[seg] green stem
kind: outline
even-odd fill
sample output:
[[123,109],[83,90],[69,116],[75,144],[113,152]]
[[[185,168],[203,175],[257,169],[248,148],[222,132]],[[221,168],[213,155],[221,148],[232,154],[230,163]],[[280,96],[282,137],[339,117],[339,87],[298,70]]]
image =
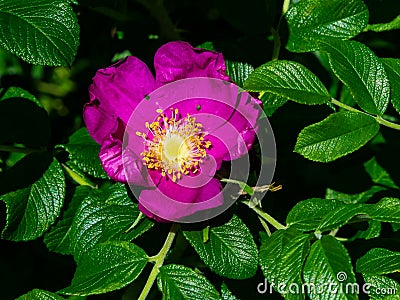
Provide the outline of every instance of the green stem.
[[380,116],[376,116],[366,113],[355,108],[347,105],[337,100],[332,98],[331,101],[331,103],[347,110],[368,115],[374,118],[380,124],[393,129],[400,130],[400,124],[393,123],[384,119]]
[[286,227],[280,223],[267,213],[263,211],[263,210],[256,206],[254,206],[254,203],[250,201],[246,200],[243,200],[242,202],[252,209],[261,217],[274,227],[274,228],[279,229],[286,229]]
[[281,42],[279,34],[279,30],[281,22],[283,18],[287,11],[288,11],[291,0],[284,0],[284,1],[280,18],[277,25],[276,29],[272,29],[272,33],[274,40],[274,45],[272,57],[272,60],[277,60],[279,57],[280,50],[281,46]]
[[84,178],[70,168],[65,164],[61,163],[62,166],[66,172],[74,181],[80,185],[84,186],[88,186],[92,188],[98,188],[90,182],[89,182]]
[[138,299],[139,300],[145,300],[150,291],[154,283],[159,272],[160,267],[163,265],[165,259],[167,254],[171,247],[173,242],[176,235],[176,233],[179,228],[179,224],[175,223],[174,223],[171,228],[163,246],[158,254],[154,257],[149,258],[150,261],[154,261],[155,263],[150,274],[146,283]]
[[43,149],[35,149],[19,147],[4,145],[0,145],[0,151],[11,152],[25,153],[27,154],[37,152],[43,152],[47,150]]

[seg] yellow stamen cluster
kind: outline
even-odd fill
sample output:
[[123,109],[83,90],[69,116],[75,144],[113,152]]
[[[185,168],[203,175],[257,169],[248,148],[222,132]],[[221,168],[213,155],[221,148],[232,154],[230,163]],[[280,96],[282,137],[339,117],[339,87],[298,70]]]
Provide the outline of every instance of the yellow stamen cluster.
[[156,120],[150,124],[146,121],[146,128],[151,132],[152,138],[150,138],[145,133],[139,132],[135,133],[144,139],[145,149],[141,154],[143,158],[144,163],[149,169],[160,170],[163,176],[171,175],[173,182],[190,173],[196,173],[199,169],[199,164],[202,163],[202,159],[206,156],[206,149],[210,148],[211,142],[204,139],[205,134],[200,123],[196,123],[196,119],[192,117],[188,114],[184,119],[180,119],[178,109],[171,108],[172,117],[168,118],[161,110],[157,110],[158,116]]

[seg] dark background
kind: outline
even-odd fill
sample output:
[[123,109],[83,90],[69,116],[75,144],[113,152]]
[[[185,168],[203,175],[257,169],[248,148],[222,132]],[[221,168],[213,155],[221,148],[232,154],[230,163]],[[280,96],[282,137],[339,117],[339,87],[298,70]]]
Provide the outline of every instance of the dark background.
[[[30,66],[4,51],[0,52],[1,87],[19,86],[33,93],[43,103],[51,118],[51,145],[65,143],[69,135],[77,129],[84,126],[81,113],[83,105],[88,99],[87,89],[96,70],[109,65],[115,54],[128,50],[152,67],[153,54],[166,41],[179,38],[197,46],[209,40],[229,60],[247,62],[256,67],[270,60],[273,47],[271,28],[276,26],[280,13],[282,3],[274,0],[250,0],[246,1],[212,0],[201,1],[165,0],[163,7],[157,7],[150,10],[137,1],[82,0],[76,8],[81,29],[79,50],[71,69]],[[349,156],[327,164],[310,162],[292,151],[297,135],[304,126],[320,121],[332,111],[328,107],[316,106],[305,106],[288,102],[270,118],[276,140],[278,158],[275,174],[275,182],[283,185],[283,190],[275,193],[269,193],[263,203],[264,209],[282,222],[293,205],[301,200],[313,197],[324,197],[326,187],[348,193],[360,192],[369,188],[372,183],[363,168],[363,163],[376,154],[380,164],[389,171],[396,183],[400,184],[398,163],[389,160],[398,157],[400,147],[398,133],[391,129],[381,129],[387,144],[370,145]],[[0,299],[13,299],[36,287],[54,292],[70,284],[76,265],[71,257],[48,252],[41,238],[35,241],[20,243],[0,241]],[[363,33],[356,38],[371,47],[379,57],[399,57],[399,30],[382,33]],[[364,254],[370,247],[377,246],[400,250],[394,239],[400,236],[384,226],[382,238],[366,242],[364,240],[345,244],[354,259]],[[365,3],[370,7],[370,23],[381,23],[390,21],[400,13],[400,4],[399,0],[369,0]],[[241,299],[280,299],[278,295],[256,295],[256,285],[264,279],[260,271],[255,278],[242,281],[226,280],[227,286]],[[289,53],[282,47],[280,58],[299,61],[313,71],[328,87],[334,83],[312,53],[300,54]],[[158,225],[137,242],[153,255],[157,253],[167,233],[169,225]],[[147,277],[142,275],[131,287],[105,295],[88,297],[88,299],[134,299]],[[254,213],[240,208],[237,212],[251,229],[258,244],[259,240],[257,231],[262,230]],[[178,262],[197,267],[198,258],[188,246],[181,255]],[[222,280],[206,269],[202,269],[210,280],[219,288]],[[0,227],[5,225],[5,205],[0,203]],[[281,29],[283,46],[287,37],[284,22]],[[391,108],[387,113],[395,116],[396,112]],[[187,245],[178,238],[183,250]],[[153,292],[154,299],[160,298],[160,294]],[[349,235],[356,229],[349,228]]]

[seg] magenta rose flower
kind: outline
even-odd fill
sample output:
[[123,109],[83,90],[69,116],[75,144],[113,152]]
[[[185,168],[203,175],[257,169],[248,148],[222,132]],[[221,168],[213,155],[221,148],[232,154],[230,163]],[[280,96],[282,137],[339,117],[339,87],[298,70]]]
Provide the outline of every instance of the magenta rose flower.
[[[228,105],[211,99],[192,99],[156,109],[153,116],[139,111],[141,117],[130,119],[134,111],[140,110],[140,101],[147,101],[146,97],[159,87],[184,79],[198,77],[206,77],[227,81],[231,80],[225,73],[226,68],[222,53],[195,48],[186,42],[177,41],[164,44],[156,53],[154,58],[155,78],[145,63],[133,56],[128,57],[107,68],[98,70],[89,89],[90,100],[84,107],[84,119],[89,133],[101,146],[99,156],[106,173],[114,180],[142,187],[138,198],[139,208],[145,215],[158,221],[176,221],[202,210],[211,209],[224,203],[221,184],[214,176],[224,160],[234,160],[246,154],[254,141],[260,109],[258,100],[252,99],[239,103],[240,109]],[[208,179],[205,184],[198,186],[189,186],[182,183],[193,178],[200,178],[205,175]],[[225,134],[223,141],[210,132],[218,132]],[[129,144],[123,147],[124,137],[129,132]],[[214,166],[209,168],[210,158]],[[203,117],[196,117],[200,112]],[[212,118],[203,116],[216,116]]]

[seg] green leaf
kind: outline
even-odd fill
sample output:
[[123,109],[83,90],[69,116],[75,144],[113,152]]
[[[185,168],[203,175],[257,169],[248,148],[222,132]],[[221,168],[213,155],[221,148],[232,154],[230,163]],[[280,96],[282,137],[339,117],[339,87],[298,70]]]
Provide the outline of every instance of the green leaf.
[[296,52],[304,52],[318,50],[318,41],[330,38],[343,39],[349,39],[359,34],[367,26],[369,15],[368,9],[362,0],[304,0],[296,3],[291,6],[286,15],[290,33],[288,42],[286,46],[289,51]]
[[54,223],[60,212],[63,204],[65,193],[65,185],[63,172],[58,162],[54,160],[40,179],[27,188],[21,189],[1,196],[0,200],[4,201],[7,207],[7,216],[6,225],[2,233],[2,238],[15,241],[26,241],[35,239],[39,237]]
[[101,164],[99,157],[100,145],[96,143],[93,139],[89,134],[86,128],[81,128],[71,135],[67,144],[58,145],[57,147],[65,149],[69,153],[69,157],[70,161],[68,162],[73,164],[72,169],[74,165],[83,171],[95,177],[102,178],[106,179],[108,176],[105,172]]
[[24,145],[27,147],[37,149],[39,150],[47,146],[51,135],[50,128],[50,121],[47,113],[43,108],[39,101],[32,95],[23,89],[14,87],[11,87],[7,89],[1,89],[0,93],[2,96],[0,100],[0,144],[11,145],[15,143]]
[[328,103],[331,97],[323,84],[314,74],[305,67],[298,63],[292,61],[276,60],[267,63],[259,67],[253,72],[249,76],[245,83],[244,88],[249,91],[256,92],[269,93],[290,100],[300,103],[310,105]]
[[336,75],[349,89],[354,99],[361,108],[370,114],[383,115],[386,109],[390,99],[390,84],[383,65],[376,55],[366,46],[358,42],[352,41],[329,40],[320,42],[321,50],[327,52],[332,70]]
[[368,24],[368,25],[365,30],[367,31],[371,31],[378,32],[387,31],[391,30],[400,29],[400,15],[399,15],[391,21],[387,23],[373,24]]
[[87,186],[78,186],[68,207],[68,208],[64,213],[61,219],[56,224],[52,226],[49,232],[45,234],[44,238],[44,242],[50,251],[57,252],[63,254],[72,254],[70,247],[74,239],[71,235],[71,228],[74,218],[76,212],[84,200],[89,194],[92,190]]
[[199,274],[187,267],[179,265],[171,265],[173,264],[161,267],[157,279],[158,288],[163,293],[163,299],[169,299],[178,300],[183,299],[187,300],[210,299],[220,299],[220,295],[215,288],[203,275]]
[[365,281],[364,287],[368,287],[368,295],[372,300],[379,299],[396,300],[400,299],[400,284],[396,281],[392,279],[385,276],[362,274]]
[[225,283],[224,282],[221,286],[221,296],[222,300],[238,300],[238,298],[234,296]]
[[37,289],[35,289],[17,298],[16,300],[64,300],[64,298],[54,293],[43,290]]
[[364,165],[366,171],[370,176],[373,182],[377,184],[396,189],[400,189],[394,182],[390,176],[378,163],[375,157],[373,157],[373,158],[366,162]]
[[[260,265],[264,275],[270,284],[287,299],[305,299],[300,289],[297,294],[289,292],[288,287],[291,286],[295,286],[300,287],[302,284],[302,270],[304,262],[310,250],[310,236],[303,234],[292,229],[286,230],[279,230],[273,233],[270,238],[266,239],[262,244],[260,250]],[[287,288],[280,289],[279,286],[283,286]]]
[[368,239],[377,238],[380,236],[381,230],[381,222],[372,220],[368,222],[368,229],[364,231],[359,230],[349,241],[352,241],[356,239]]
[[396,272],[400,272],[400,252],[396,252],[392,251],[382,248],[374,248],[369,251],[363,256],[357,260],[356,267],[357,272],[370,275],[379,275],[392,273]]
[[243,222],[234,214],[232,219],[227,223],[221,226],[215,227],[211,227],[209,234],[209,241],[204,244],[202,231],[184,231],[183,233],[186,238],[196,250],[200,257],[211,270],[218,274],[229,278],[238,279],[250,278],[255,274],[258,267],[258,263],[257,259],[258,253],[256,245],[249,230]]
[[[346,289],[339,289],[340,285],[343,284],[344,286],[355,285],[356,281],[352,267],[350,257],[345,247],[332,236],[322,236],[322,238],[313,244],[309,255],[304,266],[303,274],[305,283],[316,285],[314,290],[310,287],[308,293],[311,299],[330,299],[334,300],[339,299],[358,299],[356,293],[355,295],[350,287],[345,294]],[[336,287],[336,293],[330,292],[327,289],[327,284],[334,284]]]
[[384,187],[374,185],[368,190],[360,193],[352,194],[348,194],[336,191],[328,188],[326,191],[325,198],[328,199],[335,199],[347,204],[351,204],[364,203],[368,201],[375,194],[381,191],[386,190]]
[[380,61],[382,62],[390,82],[391,90],[391,103],[398,113],[400,113],[400,59],[390,58],[381,58]]
[[78,262],[77,270],[70,286],[60,291],[61,294],[87,296],[85,295],[100,294],[119,289],[126,286],[137,278],[143,270],[148,261],[148,257],[144,250],[134,244],[127,242],[118,242],[114,241],[99,244],[83,254],[81,258]]
[[263,109],[266,115],[269,117],[280,107],[284,105],[288,100],[286,98],[276,95],[269,93],[264,93],[260,98],[263,104]]
[[368,220],[369,219],[382,222],[392,222],[396,223],[400,222],[400,200],[395,198],[384,198],[376,204],[348,204],[344,206],[336,208],[336,209],[326,214],[326,215],[322,220],[317,229],[321,231],[324,231],[337,228],[345,224],[354,217],[359,216],[359,218]]
[[294,151],[313,161],[324,162],[329,162],[353,152],[359,149],[375,136],[379,130],[379,123],[373,117],[360,113],[344,111],[343,112],[333,113],[321,122],[309,126],[303,129],[300,133],[297,140]]
[[295,228],[302,231],[308,231],[315,230],[318,226],[322,219],[330,212],[344,206],[344,203],[338,200],[330,199],[311,198],[311,199],[304,200],[296,204],[290,211],[287,216],[286,221],[287,225]]
[[[70,228],[65,227],[69,221],[55,225],[57,226],[51,232],[56,231],[46,238],[48,243],[58,245],[57,249],[66,253],[73,254],[77,262],[81,255],[96,245],[108,241],[131,241],[152,227],[154,223],[147,218],[145,218],[132,230],[127,233],[125,232],[138,217],[140,213],[137,204],[132,201],[127,194],[126,187],[122,184],[115,184],[111,186],[100,190],[94,189],[81,201],[80,205],[76,210],[75,215]],[[79,194],[74,196],[81,199],[82,194],[79,190]],[[58,229],[62,232],[57,233]],[[69,239],[69,246],[67,243]]]
[[74,59],[79,43],[79,27],[76,16],[72,8],[68,2],[63,0],[37,0],[33,2],[22,0],[3,0],[0,4],[0,25],[3,29],[0,33],[0,45],[29,63],[52,66],[70,66]]
[[227,74],[239,87],[243,87],[245,82],[249,76],[254,70],[253,66],[249,64],[240,62],[232,61],[226,61],[226,72]]

